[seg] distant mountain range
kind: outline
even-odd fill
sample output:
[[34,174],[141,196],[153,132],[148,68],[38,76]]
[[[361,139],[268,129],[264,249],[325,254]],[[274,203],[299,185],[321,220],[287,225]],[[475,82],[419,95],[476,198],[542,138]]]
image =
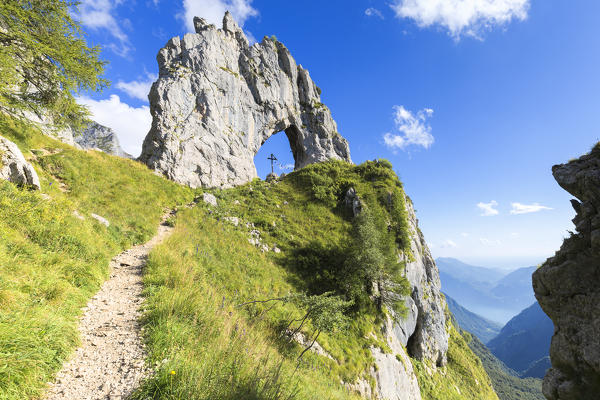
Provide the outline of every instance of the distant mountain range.
[[498,269],[473,266],[452,258],[439,258],[435,261],[439,269],[443,292],[448,295],[465,308],[490,320],[505,323],[522,310],[535,302],[535,299],[531,283],[531,275],[537,267],[527,267],[508,272]]
[[486,343],[491,352],[508,366],[519,373],[523,377],[543,377],[546,371],[550,367],[549,352],[550,343],[554,330],[554,324],[542,310],[540,305],[536,302],[509,321],[502,329],[498,336]]
[[456,321],[461,329],[465,330],[477,336],[483,343],[487,343],[499,334],[502,327],[501,324],[491,321],[466,309],[459,304],[451,297],[445,294],[447,304],[449,309],[456,319]]

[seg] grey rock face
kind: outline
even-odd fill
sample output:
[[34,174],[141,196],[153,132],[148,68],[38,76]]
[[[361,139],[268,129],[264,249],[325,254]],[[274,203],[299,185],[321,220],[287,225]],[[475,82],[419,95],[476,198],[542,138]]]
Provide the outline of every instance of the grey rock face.
[[132,158],[132,156],[121,149],[119,141],[116,135],[112,129],[92,121],[87,126],[81,133],[75,135],[74,139],[76,143],[84,149],[99,149],[106,153],[126,158]]
[[0,136],[0,179],[4,179],[19,185],[29,186],[38,190],[41,188],[38,176],[31,164],[26,161],[22,153],[16,144],[3,137]]
[[145,139],[140,160],[174,181],[194,187],[229,187],[245,183],[257,176],[253,158],[263,143],[273,134],[284,131],[288,138],[297,169],[312,163],[333,159],[351,161],[347,141],[339,134],[329,109],[320,102],[320,89],[314,84],[307,71],[295,62],[287,48],[280,42],[266,38],[250,47],[243,32],[227,12],[223,21],[223,29],[218,29],[199,17],[194,20],[196,33],[173,38],[158,53],[159,78],[153,85],[149,95],[150,107],[153,119],[151,130]]
[[375,379],[376,383],[376,397],[380,399],[399,400],[420,400],[421,396],[417,378],[412,366],[409,356],[406,353],[395,334],[395,324],[388,318],[384,325],[383,329],[386,335],[387,342],[391,349],[393,354],[385,353],[378,348],[372,347],[371,352],[375,360],[377,368],[371,372]]
[[352,211],[352,215],[355,216],[359,214],[361,210],[361,202],[354,188],[349,188],[345,195],[344,202],[346,207]]
[[22,111],[19,114],[23,117],[29,120],[38,126],[44,135],[49,136],[62,142],[77,147],[77,145],[74,140],[74,133],[72,128],[68,126],[59,128],[56,127],[52,118],[47,115],[38,115],[32,112]]
[[555,329],[550,348],[550,355],[552,367],[546,374],[543,385],[543,393],[549,400],[580,400],[597,399],[600,392],[600,248],[597,238],[600,233],[600,146],[596,146],[591,153],[571,162],[553,167],[553,174],[560,186],[579,199],[571,202],[577,214],[573,221],[576,227],[576,232],[564,241],[559,251],[545,262],[533,275],[533,286],[536,297],[542,308],[553,321]]
[[[418,227],[418,223],[411,200],[406,196],[406,203],[409,225],[411,232],[411,248],[414,260],[406,262],[406,276],[412,287],[411,299],[416,307],[417,313],[415,317],[414,312],[414,307],[409,308],[409,315],[406,322],[393,329],[398,334],[398,338],[402,343],[408,334],[407,348],[409,355],[420,360],[429,360],[436,366],[444,366],[447,361],[446,355],[448,348],[449,335],[446,329],[445,301],[441,292],[441,285],[439,277],[439,272],[431,255],[424,238]],[[413,332],[411,332],[412,325],[411,319],[416,319]]]

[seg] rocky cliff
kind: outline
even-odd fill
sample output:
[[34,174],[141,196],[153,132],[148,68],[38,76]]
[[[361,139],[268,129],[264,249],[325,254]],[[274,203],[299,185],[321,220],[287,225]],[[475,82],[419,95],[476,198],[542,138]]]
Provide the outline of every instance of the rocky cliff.
[[74,138],[75,142],[83,149],[99,149],[106,153],[126,158],[132,158],[132,156],[122,150],[118,139],[114,131],[107,127],[92,121],[78,134]]
[[543,387],[544,395],[551,400],[577,400],[598,399],[600,391],[600,203],[600,146],[596,145],[590,153],[568,163],[554,166],[552,172],[559,185],[580,200],[570,200],[577,214],[573,221],[577,230],[563,244],[554,257],[548,259],[533,275],[533,285],[536,296],[542,308],[554,322],[555,328],[550,349],[552,367],[545,376]]
[[[434,367],[446,366],[449,336],[446,324],[446,303],[441,293],[441,285],[437,268],[418,225],[418,220],[411,200],[406,195],[405,200],[410,238],[411,254],[403,256],[406,263],[405,273],[411,287],[411,294],[403,300],[408,310],[405,318],[386,318],[381,329],[392,354],[387,354],[377,347],[370,348],[376,367],[371,373],[376,382],[374,397],[382,399],[399,400],[421,400],[421,394],[416,375],[410,360],[410,356]],[[345,195],[345,205],[356,215],[361,212],[363,206],[353,187]],[[373,397],[368,384],[359,382],[351,387],[365,397]]]
[[172,180],[194,187],[230,187],[247,182],[257,176],[253,158],[261,146],[272,135],[284,130],[288,138],[297,169],[312,163],[333,159],[350,160],[348,143],[340,134],[328,108],[321,102],[319,89],[312,80],[307,70],[296,64],[287,48],[275,39],[264,38],[261,42],[250,46],[247,38],[230,14],[226,13],[221,30],[199,18],[194,19],[196,33],[172,38],[158,54],[159,78],[153,85],[149,95],[150,107],[153,119],[152,126],[144,142],[140,160]]

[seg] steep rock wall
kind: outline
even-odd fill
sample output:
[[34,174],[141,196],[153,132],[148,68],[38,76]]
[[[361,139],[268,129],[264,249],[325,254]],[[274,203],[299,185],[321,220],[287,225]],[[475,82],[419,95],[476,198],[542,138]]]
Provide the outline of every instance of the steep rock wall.
[[436,366],[445,366],[449,335],[446,326],[447,321],[445,314],[446,304],[441,291],[441,284],[437,267],[428,248],[424,237],[419,228],[412,201],[406,196],[406,202],[409,225],[411,232],[411,249],[413,258],[406,263],[406,276],[412,287],[411,297],[406,301],[409,308],[416,311],[416,315],[412,311],[404,322],[394,326],[394,331],[399,339],[407,348],[410,355],[420,360],[429,360]]
[[350,161],[348,142],[339,134],[329,109],[320,102],[320,90],[313,82],[307,70],[296,64],[286,47],[276,40],[266,38],[250,47],[246,37],[229,13],[225,14],[222,30],[200,18],[194,18],[196,33],[172,38],[158,54],[159,78],[153,85],[149,97],[153,120],[151,129],[144,142],[140,160],[174,181],[194,187],[229,187],[245,183],[257,176],[253,158],[263,143],[273,134],[284,131],[288,138],[297,169],[309,164],[334,158]]
[[[411,294],[403,299],[407,308],[407,315],[402,318],[386,318],[382,327],[386,342],[393,353],[386,353],[377,347],[371,347],[371,353],[375,361],[376,368],[369,372],[375,380],[376,386],[372,392],[367,382],[361,381],[349,386],[364,397],[395,400],[420,400],[421,396],[417,378],[411,362],[410,357],[426,362],[434,368],[446,366],[449,336],[447,327],[445,299],[441,293],[441,286],[438,270],[428,248],[423,235],[419,228],[412,201],[406,195],[405,200],[411,244],[411,256],[403,255],[406,266],[405,274],[411,286]],[[354,189],[350,187],[345,196],[345,205],[355,216],[362,211],[363,206],[359,196]]]
[[560,186],[579,199],[571,201],[577,214],[573,221],[576,227],[576,232],[566,239],[558,252],[544,263],[533,275],[533,285],[536,297],[542,308],[554,323],[555,329],[550,349],[552,367],[546,374],[543,385],[543,393],[549,400],[587,400],[598,399],[600,395],[600,146],[598,144],[591,153],[571,162],[553,167],[553,174]]

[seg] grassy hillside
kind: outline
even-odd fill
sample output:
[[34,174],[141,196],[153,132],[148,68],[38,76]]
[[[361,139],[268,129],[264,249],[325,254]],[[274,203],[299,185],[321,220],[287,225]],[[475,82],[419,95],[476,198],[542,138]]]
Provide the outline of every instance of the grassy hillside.
[[[203,203],[177,213],[174,235],[152,252],[144,277],[147,300],[144,323],[150,361],[157,372],[137,391],[134,398],[211,399],[336,399],[359,398],[342,384],[361,378],[374,383],[367,371],[374,364],[368,347],[377,346],[389,352],[379,328],[382,315],[391,307],[401,312],[403,307],[385,298],[373,303],[378,296],[362,266],[383,262],[386,270],[372,270],[395,281],[397,291],[407,293],[402,264],[395,264],[396,252],[407,249],[408,235],[402,187],[387,161],[353,165],[337,162],[315,165],[294,173],[274,185],[258,181],[233,189],[213,192],[220,205],[212,208]],[[193,191],[160,178],[138,163],[96,152],[80,151],[41,135],[37,130],[6,117],[0,117],[0,134],[16,142],[40,174],[42,193],[28,191],[0,181],[0,361],[0,399],[35,398],[77,345],[77,318],[83,307],[107,276],[109,258],[133,244],[143,242],[153,234],[165,209],[192,201]],[[461,393],[462,399],[495,399],[488,379],[461,336],[452,330],[448,367],[433,372],[426,364],[414,362],[425,399],[439,399],[438,393]],[[290,294],[319,295],[325,292],[353,303],[346,311],[348,325],[339,322],[321,332],[328,316],[315,313],[302,324],[310,296],[294,302]],[[287,327],[299,327],[306,337],[318,337],[323,356],[309,351],[297,360],[305,348],[281,334]],[[342,196],[350,186],[356,189],[366,209],[359,225],[342,202]],[[92,212],[110,220],[108,228],[89,216]],[[260,245],[248,243],[253,229],[259,231]],[[240,218],[237,226],[228,217]]]
[[[24,399],[36,396],[78,344],[77,319],[81,309],[108,276],[108,261],[127,246],[147,240],[154,233],[165,208],[188,202],[194,197],[192,191],[157,176],[139,163],[96,152],[80,151],[42,135],[37,129],[0,114],[0,135],[15,142],[34,166],[40,177],[42,192],[31,192],[4,181],[0,182],[0,298],[0,399]],[[110,220],[110,226],[106,227],[89,216],[92,212]],[[73,215],[74,210],[86,219],[82,220]]]
[[476,337],[472,337],[469,346],[482,362],[485,369],[492,381],[493,386],[500,400],[546,400],[541,391],[542,380],[534,378],[519,378],[517,373],[513,370],[509,368],[491,353],[484,344],[479,341]]
[[[151,253],[145,278],[147,305],[144,323],[151,364],[157,365],[157,373],[143,385],[134,398],[255,399],[286,398],[309,399],[339,399],[356,397],[340,382],[353,382],[360,377],[374,383],[367,372],[374,363],[368,347],[376,345],[389,352],[379,329],[381,314],[372,302],[363,302],[343,285],[353,278],[345,267],[353,262],[356,231],[349,213],[341,201],[347,187],[353,187],[372,213],[378,216],[380,234],[402,248],[407,232],[401,185],[387,162],[370,162],[357,167],[336,161],[310,166],[287,176],[278,183],[270,184],[257,180],[237,188],[214,192],[218,202],[216,207],[201,203],[195,208],[183,210],[177,215],[174,234]],[[497,399],[483,368],[462,337],[452,330],[448,367],[429,375],[430,369],[423,363],[414,362],[425,399]],[[307,352],[299,364],[296,360],[304,348],[280,334],[290,322],[297,328],[304,310],[295,304],[277,301],[239,306],[250,301],[280,298],[292,293],[318,294],[328,290],[357,302],[347,311],[351,321],[347,328],[319,334],[318,341],[328,356]],[[307,336],[314,334],[314,321],[308,321],[301,330]],[[260,245],[250,243],[252,229],[260,231]],[[263,246],[269,249],[279,248],[282,252],[260,251]]]

